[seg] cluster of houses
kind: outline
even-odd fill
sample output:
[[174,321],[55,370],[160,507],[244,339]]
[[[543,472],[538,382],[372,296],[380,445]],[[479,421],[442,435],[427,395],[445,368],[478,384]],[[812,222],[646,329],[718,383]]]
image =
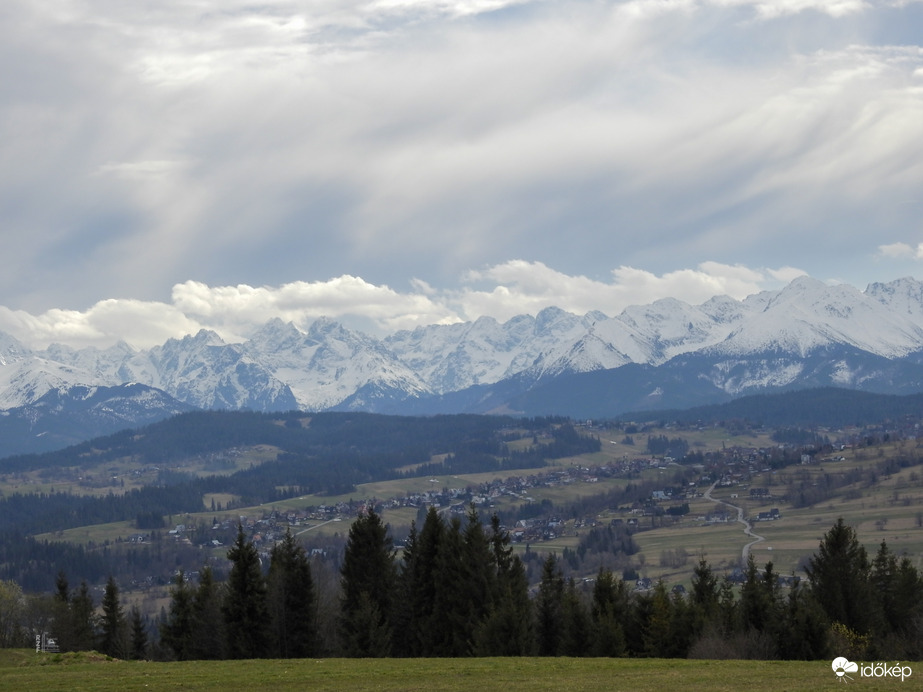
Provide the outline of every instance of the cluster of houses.
[[[534,501],[532,490],[581,483],[593,484],[607,478],[636,477],[644,471],[654,468],[665,469],[669,461],[662,458],[642,457],[626,459],[595,466],[574,465],[549,469],[532,474],[498,478],[468,487],[449,487],[437,478],[430,479],[431,488],[421,492],[410,492],[388,499],[367,498],[287,510],[270,510],[261,517],[233,516],[215,517],[211,526],[176,524],[163,536],[183,543],[216,549],[232,543],[239,522],[255,546],[264,556],[290,529],[296,534],[324,522],[348,521],[371,505],[380,513],[395,509],[437,507],[449,513],[464,515],[471,506],[488,507],[503,498],[529,503]],[[627,518],[614,520],[637,530],[646,515],[660,516],[700,495],[699,485],[717,478],[717,487],[745,487],[754,474],[767,470],[767,457],[772,450],[733,447],[710,455],[706,463],[693,466],[700,474],[698,481],[653,490],[648,498],[627,509]],[[551,513],[519,521],[508,529],[513,542],[536,543],[559,538],[565,529],[565,521]],[[738,514],[722,504],[701,519],[708,523],[734,522]],[[767,503],[773,500],[770,488],[749,488],[748,497],[752,502]],[[775,521],[782,517],[777,507],[750,517],[757,521]],[[141,543],[150,540],[150,534],[138,533],[128,537],[131,542]],[[570,530],[578,530],[581,525],[594,525],[594,519],[584,519]]]

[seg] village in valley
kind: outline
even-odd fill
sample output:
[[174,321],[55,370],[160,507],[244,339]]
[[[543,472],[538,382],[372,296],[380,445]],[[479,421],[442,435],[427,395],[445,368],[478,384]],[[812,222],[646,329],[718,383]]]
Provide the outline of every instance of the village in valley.
[[[226,552],[240,524],[264,559],[288,531],[295,535],[315,560],[337,562],[350,522],[371,507],[388,523],[398,556],[412,520],[421,526],[428,507],[435,507],[444,517],[464,519],[473,509],[485,524],[497,512],[517,553],[534,558],[552,552],[570,556],[587,552],[580,547],[590,532],[601,529],[616,530],[629,537],[637,549],[633,553],[597,556],[596,560],[563,560],[567,575],[590,583],[600,565],[615,569],[638,589],[649,589],[660,579],[679,591],[687,587],[695,564],[702,556],[731,581],[741,581],[748,549],[762,561],[773,560],[784,585],[797,578],[816,545],[803,541],[804,527],[795,531],[789,546],[784,538],[786,521],[794,511],[794,523],[803,524],[806,513],[834,516],[836,501],[823,508],[804,498],[804,491],[816,491],[822,475],[832,497],[837,496],[829,475],[839,476],[880,463],[880,445],[856,444],[857,434],[842,436],[845,441],[811,448],[785,443],[752,445],[726,444],[688,453],[685,458],[645,453],[626,445],[626,434],[587,424],[582,432],[598,435],[620,451],[620,458],[590,465],[583,458],[559,460],[555,465],[506,476],[501,473],[416,478],[413,482],[376,484],[376,494],[363,494],[363,486],[351,497],[330,498],[304,497],[253,507],[199,513],[174,520],[167,530],[136,531],[113,540],[144,544],[160,541],[184,545],[220,573],[227,568]],[[914,528],[918,531],[887,537],[898,544],[923,545],[919,513],[904,501],[904,518],[889,521],[878,518],[876,528]],[[169,584],[169,575],[139,575],[131,585],[143,592]],[[906,450],[916,449],[916,439],[890,430],[887,441]],[[681,440],[685,431],[651,431],[670,434]],[[921,486],[918,479],[904,483],[908,489]],[[418,490],[400,490],[400,485],[418,485]]]

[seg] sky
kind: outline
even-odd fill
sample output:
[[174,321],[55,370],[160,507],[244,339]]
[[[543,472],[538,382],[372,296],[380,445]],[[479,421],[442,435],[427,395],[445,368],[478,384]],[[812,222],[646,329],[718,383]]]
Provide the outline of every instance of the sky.
[[489,316],[502,320],[553,305],[581,314],[594,309],[613,316],[629,306],[672,296],[696,305],[719,293],[737,298],[781,287],[800,274],[864,289],[869,282],[923,275],[923,0],[172,0],[2,0],[0,21],[0,329],[33,348],[59,343],[104,347],[122,339],[141,349],[206,327],[237,341],[274,316],[305,328],[322,315],[378,333]]

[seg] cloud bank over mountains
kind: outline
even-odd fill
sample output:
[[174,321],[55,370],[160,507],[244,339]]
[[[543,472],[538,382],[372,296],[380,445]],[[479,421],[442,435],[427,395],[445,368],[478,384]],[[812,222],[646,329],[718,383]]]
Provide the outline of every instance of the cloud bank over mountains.
[[36,315],[0,306],[0,331],[7,332],[31,347],[44,347],[52,343],[105,347],[123,339],[136,348],[145,348],[207,328],[231,342],[244,340],[273,317],[305,328],[320,316],[358,323],[380,334],[427,325],[470,321],[486,314],[502,321],[521,314],[534,314],[551,305],[579,315],[597,310],[611,316],[631,305],[647,304],[665,297],[681,296],[690,303],[701,303],[718,294],[740,299],[763,290],[780,287],[804,272],[791,268],[758,270],[709,262],[696,269],[673,272],[662,276],[630,267],[617,267],[607,282],[562,273],[540,263],[517,260],[465,274],[458,288],[437,289],[420,280],[412,281],[404,292],[347,275],[324,281],[294,282],[277,286],[210,286],[192,280],[173,286],[171,302],[140,301],[135,299],[106,299],[83,311],[55,309]]

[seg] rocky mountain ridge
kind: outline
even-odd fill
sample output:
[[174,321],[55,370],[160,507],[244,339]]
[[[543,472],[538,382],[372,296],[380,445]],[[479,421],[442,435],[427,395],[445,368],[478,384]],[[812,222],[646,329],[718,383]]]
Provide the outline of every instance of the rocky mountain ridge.
[[[591,409],[603,415],[689,402],[707,403],[755,392],[828,385],[889,393],[923,390],[923,283],[911,278],[872,284],[863,292],[847,285],[830,285],[802,276],[781,290],[762,292],[740,301],[724,296],[694,306],[673,298],[628,308],[612,318],[598,311],[579,316],[554,307],[501,322],[487,316],[461,324],[427,326],[376,338],[322,317],[305,330],[273,318],[243,343],[227,343],[208,329],[141,351],[121,342],[107,349],[75,349],[59,344],[34,352],[7,334],[0,334],[0,412],[31,406],[53,391],[64,397],[74,387],[116,387],[135,382],[161,391],[183,406],[207,409],[300,410],[357,409],[391,413],[479,412],[492,411],[573,415]],[[563,402],[580,400],[581,395],[605,406],[567,407]],[[541,393],[555,391],[561,410]]]

